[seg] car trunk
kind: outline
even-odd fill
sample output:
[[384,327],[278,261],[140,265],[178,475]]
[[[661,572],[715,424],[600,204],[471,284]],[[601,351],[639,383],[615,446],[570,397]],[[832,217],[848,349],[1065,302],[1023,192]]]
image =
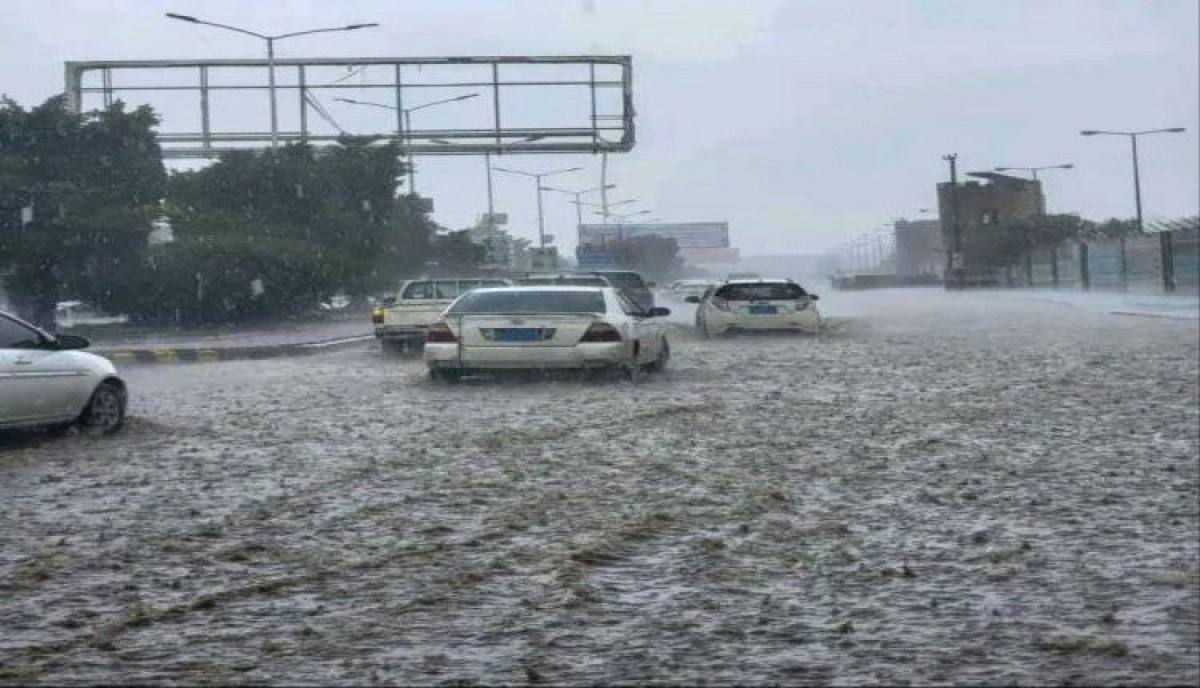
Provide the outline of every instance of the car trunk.
[[445,320],[458,341],[465,347],[568,347],[577,345],[593,322],[600,318],[595,314],[531,314],[527,315],[478,315],[448,316]]

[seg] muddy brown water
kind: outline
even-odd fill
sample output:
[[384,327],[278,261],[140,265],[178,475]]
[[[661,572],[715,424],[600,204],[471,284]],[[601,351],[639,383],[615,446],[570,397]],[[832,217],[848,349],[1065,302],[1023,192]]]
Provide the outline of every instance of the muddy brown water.
[[1194,684],[1199,678],[1198,348],[1195,322],[1120,318],[1066,307],[938,295],[900,302],[884,295],[861,295],[836,332],[824,337],[752,337],[703,341],[679,331],[670,372],[636,385],[617,380],[482,380],[460,385],[431,385],[419,360],[387,358],[367,348],[301,359],[130,369],[133,420],[117,438],[7,436],[0,440],[0,683],[469,683]]

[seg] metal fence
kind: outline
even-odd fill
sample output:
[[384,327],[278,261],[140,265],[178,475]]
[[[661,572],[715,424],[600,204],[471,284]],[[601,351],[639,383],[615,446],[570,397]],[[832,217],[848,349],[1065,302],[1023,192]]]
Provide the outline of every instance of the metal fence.
[[[1047,287],[1068,289],[1166,291],[1170,287],[1181,293],[1200,293],[1200,232],[1193,230],[1127,237],[1125,243],[1125,276],[1123,280],[1121,266],[1121,242],[1117,239],[1091,240],[1067,243],[1054,247],[1036,249],[1021,265],[1005,271],[1005,279],[1010,286]],[[1171,266],[1164,279],[1164,265]]]

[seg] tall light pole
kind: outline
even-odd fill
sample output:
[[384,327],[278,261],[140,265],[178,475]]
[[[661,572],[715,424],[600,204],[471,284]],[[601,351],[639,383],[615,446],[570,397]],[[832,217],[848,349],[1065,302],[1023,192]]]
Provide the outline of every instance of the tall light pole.
[[1073,169],[1074,165],[1069,163],[1065,164],[1051,165],[1035,167],[998,167],[994,168],[996,172],[1017,171],[1021,171],[1030,172],[1034,181],[1038,180],[1038,172],[1053,169]]
[[[602,210],[595,213],[617,219],[618,241],[624,241],[624,231],[623,227],[624,221],[637,216],[652,214],[653,210],[645,209],[624,214],[618,214]],[[610,208],[616,204],[609,204]]]
[[274,43],[279,40],[298,36],[318,33],[350,31],[379,26],[379,23],[371,23],[355,24],[344,26],[308,30],[276,35],[266,35],[233,26],[201,20],[191,16],[172,13],[166,13],[166,17],[186,22],[220,28],[244,34],[264,40],[267,44],[269,80],[269,92],[271,131],[271,148],[277,147],[278,139],[278,130],[274,51]]
[[567,168],[540,173],[532,173],[524,171],[498,167],[491,167],[495,171],[529,177],[534,179],[536,184],[538,213],[539,233],[539,249],[545,249],[545,235],[544,212],[542,196],[543,185],[542,184],[542,179],[549,176],[582,170],[582,167]]
[[948,253],[947,268],[944,287],[962,289],[964,286],[964,274],[965,262],[962,253],[962,239],[957,200],[957,153],[942,156],[950,165],[950,203],[951,225],[951,247]]
[[[1162,133],[1184,133],[1186,129],[1181,127],[1159,129],[1130,132],[1125,132],[1098,130],[1083,130],[1079,133],[1084,136],[1106,135],[1125,136],[1129,137],[1131,146],[1137,225],[1139,233],[1144,233],[1143,216],[1141,198],[1137,140],[1138,136]],[[1164,257],[1163,271],[1164,289],[1169,292],[1174,290],[1174,282],[1172,272],[1173,266],[1168,265],[1166,261],[1170,259],[1169,235],[1160,235],[1160,247]],[[1128,287],[1128,274],[1124,232],[1120,237],[1121,282],[1123,290]]]
[[412,141],[411,113],[419,110],[478,97],[480,93],[473,93],[465,95],[443,99],[408,108],[399,108],[395,106],[379,103],[343,98],[334,98],[335,101],[356,105],[376,107],[402,113],[405,131],[397,133],[403,142],[409,165],[409,192],[415,195],[415,163],[413,162]]
[[575,191],[551,187],[543,187],[543,190],[566,194],[575,197],[572,202],[575,206],[577,211],[577,226],[582,226],[583,222],[582,213],[582,207],[584,204],[581,199],[584,194],[615,188],[616,184],[609,184],[611,185],[599,186],[579,191]]
[[[492,176],[491,156],[491,152],[485,152],[484,157],[486,176],[488,203],[489,226],[494,226],[492,219],[494,216],[494,202]],[[536,135],[534,136],[526,137],[513,142],[501,145],[498,152],[502,153],[506,148],[516,144],[537,141],[546,137],[542,135]]]

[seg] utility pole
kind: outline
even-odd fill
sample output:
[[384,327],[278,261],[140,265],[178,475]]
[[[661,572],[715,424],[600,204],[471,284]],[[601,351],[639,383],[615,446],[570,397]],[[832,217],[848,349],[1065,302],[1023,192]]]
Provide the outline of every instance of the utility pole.
[[949,162],[950,168],[951,185],[950,190],[951,240],[947,258],[946,289],[954,288],[961,289],[963,285],[963,264],[961,227],[958,210],[957,199],[957,153],[943,156],[943,159]]
[[[1133,176],[1138,234],[1144,234],[1137,138],[1143,135],[1166,133],[1182,133],[1187,130],[1181,126],[1172,128],[1127,132],[1096,130],[1084,130],[1079,133],[1084,136],[1106,135],[1125,136],[1130,138],[1133,169]],[[1169,232],[1161,232],[1159,238],[1162,257],[1162,275],[1164,292],[1173,292],[1175,288],[1171,239]],[[1120,276],[1122,289],[1128,289],[1128,264],[1126,252],[1126,238],[1124,232],[1119,236],[1120,258]]]

